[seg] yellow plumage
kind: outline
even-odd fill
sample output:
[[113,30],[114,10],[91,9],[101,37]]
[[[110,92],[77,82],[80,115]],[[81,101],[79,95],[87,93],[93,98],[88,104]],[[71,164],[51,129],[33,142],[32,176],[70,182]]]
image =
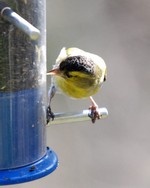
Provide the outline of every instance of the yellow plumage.
[[63,93],[64,93],[70,97],[75,98],[85,98],[89,97],[92,101],[92,106],[91,110],[93,107],[97,108],[97,106],[91,96],[95,94],[99,89],[102,83],[106,80],[107,72],[106,65],[103,59],[100,57],[94,54],[87,52],[84,51],[77,48],[62,48],[62,49],[60,53],[52,70],[51,70],[46,74],[50,75],[54,75],[54,77],[57,87],[59,87]]
[[[53,69],[46,74],[54,75],[57,86],[66,94],[71,97],[76,98],[85,98],[95,94],[106,77],[106,66],[104,60],[100,57],[96,55],[86,52],[77,48],[71,48],[67,49],[63,48],[60,53],[57,59]],[[77,58],[71,61],[71,58],[79,57],[79,56],[84,58],[77,59]],[[60,64],[64,64],[63,68]],[[86,67],[87,63],[89,65]],[[72,66],[74,68],[69,68]],[[82,62],[78,61],[82,60]],[[78,64],[77,66],[74,64]]]

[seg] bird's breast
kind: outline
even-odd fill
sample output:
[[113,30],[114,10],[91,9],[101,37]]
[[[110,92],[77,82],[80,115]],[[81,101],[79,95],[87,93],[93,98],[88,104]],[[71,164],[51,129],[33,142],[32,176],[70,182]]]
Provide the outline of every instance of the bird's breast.
[[73,98],[85,98],[93,95],[98,91],[99,87],[99,83],[96,82],[96,80],[89,78],[78,77],[74,77],[66,78],[68,79],[58,76],[55,77],[55,78],[57,86],[62,90],[62,92],[69,96]]

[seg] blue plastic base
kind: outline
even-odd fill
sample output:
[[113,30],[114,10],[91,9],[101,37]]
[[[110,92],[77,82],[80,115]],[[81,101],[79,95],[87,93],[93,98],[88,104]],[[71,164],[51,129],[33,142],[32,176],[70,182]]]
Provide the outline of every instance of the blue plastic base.
[[57,168],[58,164],[58,160],[57,156],[53,151],[48,148],[47,147],[47,151],[46,155],[43,158],[36,162],[30,165],[24,166],[19,168],[4,170],[0,170],[0,185],[6,185],[22,183],[38,179],[43,177],[49,174],[55,170]]

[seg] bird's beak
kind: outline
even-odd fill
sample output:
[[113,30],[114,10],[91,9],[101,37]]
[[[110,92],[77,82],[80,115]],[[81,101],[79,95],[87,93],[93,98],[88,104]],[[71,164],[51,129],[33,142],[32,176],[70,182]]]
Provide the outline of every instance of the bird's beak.
[[59,74],[60,70],[59,72],[59,69],[53,69],[49,71],[48,71],[46,75],[55,75]]

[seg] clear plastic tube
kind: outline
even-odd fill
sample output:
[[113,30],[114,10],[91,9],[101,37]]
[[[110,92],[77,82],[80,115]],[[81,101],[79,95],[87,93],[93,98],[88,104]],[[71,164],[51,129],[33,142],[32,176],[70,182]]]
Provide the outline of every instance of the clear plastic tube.
[[[21,16],[29,22],[41,32],[37,40],[31,40],[31,38],[12,22],[11,24],[4,20],[1,20],[0,29],[0,101],[0,170],[16,168],[30,164],[42,158],[46,153],[45,123],[46,85],[46,52],[45,48],[46,44],[45,13],[45,3],[42,1],[22,1],[16,0],[13,7],[17,7],[18,12],[22,13]],[[19,25],[24,24],[24,22],[20,21]],[[30,31],[30,25],[27,26]]]

